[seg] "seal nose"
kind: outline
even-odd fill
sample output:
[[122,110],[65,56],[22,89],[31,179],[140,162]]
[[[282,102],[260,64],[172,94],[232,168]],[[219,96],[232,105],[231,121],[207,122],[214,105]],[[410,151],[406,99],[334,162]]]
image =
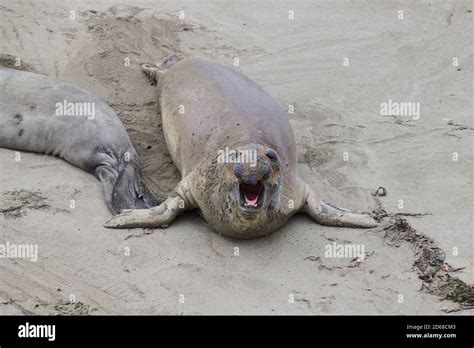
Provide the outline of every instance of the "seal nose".
[[252,174],[248,174],[250,175],[246,175],[242,176],[242,180],[245,184],[250,185],[256,185],[258,183],[259,179],[256,175]]
[[252,185],[256,185],[260,180],[268,178],[272,171],[272,169],[270,165],[262,161],[258,161],[258,163],[255,167],[249,166],[244,166],[244,164],[240,163],[235,164],[233,170],[235,176],[240,180],[247,184]]

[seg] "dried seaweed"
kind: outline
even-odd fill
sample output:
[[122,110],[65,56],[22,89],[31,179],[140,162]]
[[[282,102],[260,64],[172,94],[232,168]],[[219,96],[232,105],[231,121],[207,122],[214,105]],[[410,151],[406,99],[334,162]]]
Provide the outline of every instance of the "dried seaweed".
[[453,273],[463,268],[455,269],[445,262],[446,255],[442,249],[435,245],[434,241],[423,234],[418,232],[403,218],[395,217],[384,230],[385,232],[384,239],[387,244],[393,246],[399,246],[402,241],[408,242],[413,245],[415,252],[415,260],[413,265],[417,272],[420,279],[423,281],[421,289],[433,295],[440,296],[443,300],[447,299],[457,303],[461,306],[451,311],[457,311],[474,308],[474,289],[473,285],[467,284],[457,277],[448,274]]

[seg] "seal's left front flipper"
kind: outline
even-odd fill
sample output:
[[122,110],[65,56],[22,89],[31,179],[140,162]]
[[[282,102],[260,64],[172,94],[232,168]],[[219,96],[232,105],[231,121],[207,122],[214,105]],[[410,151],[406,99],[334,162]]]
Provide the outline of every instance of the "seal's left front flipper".
[[317,199],[316,195],[309,187],[308,190],[307,198],[302,210],[302,211],[311,216],[316,222],[322,225],[345,227],[364,228],[372,228],[380,226],[380,221],[368,213],[354,213],[347,210],[338,208]]

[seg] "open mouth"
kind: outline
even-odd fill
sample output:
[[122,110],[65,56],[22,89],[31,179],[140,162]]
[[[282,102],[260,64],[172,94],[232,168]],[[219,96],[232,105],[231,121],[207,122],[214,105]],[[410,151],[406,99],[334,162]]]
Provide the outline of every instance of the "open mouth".
[[254,185],[248,184],[241,182],[239,186],[240,196],[240,203],[241,207],[247,210],[257,210],[261,208],[263,204],[264,193],[265,189],[263,184],[259,181]]

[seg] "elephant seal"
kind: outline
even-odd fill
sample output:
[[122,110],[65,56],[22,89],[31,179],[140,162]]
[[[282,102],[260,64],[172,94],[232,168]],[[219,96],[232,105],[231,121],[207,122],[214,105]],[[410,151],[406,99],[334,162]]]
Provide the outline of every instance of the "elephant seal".
[[358,214],[334,207],[319,200],[314,192],[298,175],[296,149],[293,132],[287,115],[265,90],[238,72],[220,65],[196,59],[178,61],[172,57],[156,68],[146,63],[141,67],[157,84],[165,139],[173,161],[182,175],[182,179],[170,196],[160,205],[150,209],[125,211],[109,220],[104,226],[109,228],[166,227],[178,214],[190,209],[198,209],[213,230],[225,236],[241,239],[249,239],[266,235],[282,226],[296,212],[306,212],[318,223],[329,225],[370,228],[378,225],[378,221],[368,214]]
[[18,150],[42,153],[58,156],[72,164],[96,176],[103,184],[107,206],[114,215],[125,209],[139,209],[148,208],[158,205],[157,200],[144,184],[138,163],[138,156],[121,121],[112,109],[100,98],[80,88],[33,73],[0,67],[0,147]]

